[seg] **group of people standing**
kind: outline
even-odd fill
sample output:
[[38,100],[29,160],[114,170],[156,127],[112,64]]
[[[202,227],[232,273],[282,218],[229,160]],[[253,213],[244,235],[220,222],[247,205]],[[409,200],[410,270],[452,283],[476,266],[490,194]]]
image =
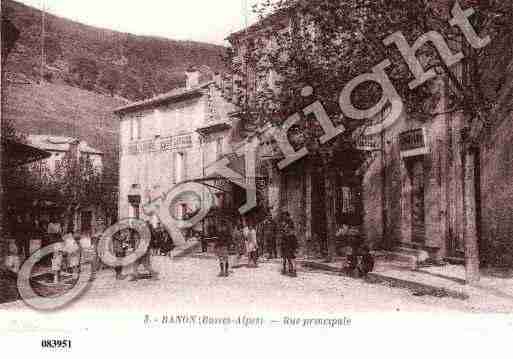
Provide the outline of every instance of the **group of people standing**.
[[[80,233],[75,230],[73,223],[64,226],[63,217],[56,214],[51,214],[48,220],[42,219],[36,219],[28,213],[24,216],[19,215],[15,216],[11,224],[10,232],[14,239],[15,248],[9,249],[8,258],[15,258],[15,265],[8,267],[17,272],[20,268],[24,261],[40,248],[46,248],[50,245],[54,245],[54,251],[40,259],[39,265],[50,267],[54,283],[59,283],[66,272],[70,273],[73,279],[77,278],[81,261],[84,261],[83,255],[88,249],[93,253],[94,239],[94,235],[89,232]],[[98,218],[99,222],[104,220]]]
[[269,215],[265,220],[257,224],[248,218],[242,221],[236,221],[233,229],[230,234],[229,224],[224,221],[219,221],[215,246],[215,250],[219,260],[220,271],[219,276],[226,277],[229,275],[229,258],[230,254],[236,254],[236,263],[240,262],[243,256],[247,256],[248,260],[248,266],[254,268],[258,266],[258,259],[268,253],[268,259],[273,259],[278,257],[278,241],[281,245],[281,254],[283,261],[282,275],[297,276],[295,260],[298,247],[298,242],[294,224],[288,212],[284,212],[281,217],[278,223]]

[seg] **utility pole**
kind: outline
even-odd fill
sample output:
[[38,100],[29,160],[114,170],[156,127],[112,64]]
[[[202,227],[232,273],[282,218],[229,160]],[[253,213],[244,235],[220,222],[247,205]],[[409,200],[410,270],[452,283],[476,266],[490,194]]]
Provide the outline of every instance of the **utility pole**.
[[42,84],[44,78],[44,74],[45,52],[45,4],[45,0],[42,0],[41,9],[41,57],[40,74],[40,78],[39,83]]

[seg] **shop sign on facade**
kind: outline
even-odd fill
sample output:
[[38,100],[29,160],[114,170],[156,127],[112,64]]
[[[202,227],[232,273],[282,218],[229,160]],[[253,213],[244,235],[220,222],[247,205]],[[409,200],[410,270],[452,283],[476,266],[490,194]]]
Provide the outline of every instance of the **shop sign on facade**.
[[126,151],[127,155],[135,155],[143,153],[173,151],[177,151],[193,147],[192,134],[185,134],[183,135],[175,136],[159,139],[141,141],[133,143],[127,146]]
[[402,132],[399,136],[399,141],[401,154],[401,158],[405,158],[424,155],[429,153],[429,149],[427,143],[427,138],[426,133],[424,128],[418,128],[410,131]]

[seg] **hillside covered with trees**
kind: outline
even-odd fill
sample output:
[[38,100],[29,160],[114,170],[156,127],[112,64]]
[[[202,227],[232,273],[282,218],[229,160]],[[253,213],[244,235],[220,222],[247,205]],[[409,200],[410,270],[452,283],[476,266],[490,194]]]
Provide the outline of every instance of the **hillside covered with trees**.
[[[89,26],[45,13],[44,36],[42,29],[42,13],[38,10],[11,0],[3,0],[2,5],[2,14],[13,23],[20,32],[20,36],[6,64],[5,73],[15,74],[19,77],[38,81],[42,77],[48,82],[67,85],[112,96],[116,95],[131,100],[138,100],[169,91],[185,83],[185,71],[189,66],[207,67],[214,71],[223,69],[222,57],[225,51],[222,46],[186,41],[175,41],[163,38],[139,36]],[[42,69],[42,57],[45,64]]]

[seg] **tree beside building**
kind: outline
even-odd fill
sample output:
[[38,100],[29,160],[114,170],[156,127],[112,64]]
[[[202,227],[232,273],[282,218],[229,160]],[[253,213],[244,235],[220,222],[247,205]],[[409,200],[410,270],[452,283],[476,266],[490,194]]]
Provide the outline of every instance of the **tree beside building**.
[[[466,134],[473,122],[485,123],[493,101],[483,100],[483,63],[489,55],[483,48],[509,31],[505,25],[511,17],[511,5],[496,1],[382,1],[364,2],[316,0],[312,1],[285,1],[273,3],[263,2],[259,10],[263,16],[258,23],[230,36],[233,77],[231,81],[232,100],[242,108],[242,129],[257,127],[269,122],[281,126],[296,113],[300,115],[288,130],[287,139],[296,151],[306,147],[311,154],[281,173],[280,208],[289,209],[305,236],[305,243],[318,236],[331,248],[336,228],[342,222],[361,222],[366,239],[376,246],[391,250],[417,251],[420,260],[466,259],[469,281],[476,281],[479,264],[477,251],[480,192],[476,178],[476,151]],[[363,81],[350,93],[351,111],[340,111],[340,92],[347,84],[359,76],[376,70],[378,63],[386,70],[386,75],[405,106],[398,121],[384,131],[369,131],[368,128],[386,119],[391,106],[381,106],[383,98],[383,82]],[[312,121],[311,110],[301,111],[318,100],[334,125],[344,124],[346,134],[321,145],[315,140],[324,134],[317,121]],[[363,208],[360,221],[344,213],[348,197],[362,199],[363,207],[351,204],[349,208]],[[373,116],[363,121],[350,115],[378,107]]]

